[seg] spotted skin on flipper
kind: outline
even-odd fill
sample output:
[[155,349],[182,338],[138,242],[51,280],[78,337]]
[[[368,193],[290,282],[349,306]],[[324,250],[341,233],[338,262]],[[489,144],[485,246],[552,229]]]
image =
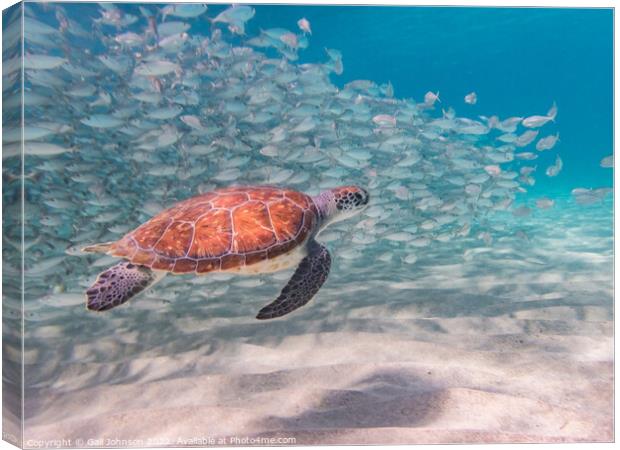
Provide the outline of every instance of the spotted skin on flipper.
[[282,291],[277,299],[260,310],[256,318],[259,319],[270,319],[280,317],[287,314],[304,305],[310,301],[327,279],[331,264],[331,257],[326,247],[313,240],[308,243],[308,254],[300,263],[292,277]]
[[124,303],[148,287],[155,279],[153,272],[147,268],[124,261],[116,265],[101,273],[91,288],[86,291],[87,299],[87,309],[94,311],[105,311],[120,305]]

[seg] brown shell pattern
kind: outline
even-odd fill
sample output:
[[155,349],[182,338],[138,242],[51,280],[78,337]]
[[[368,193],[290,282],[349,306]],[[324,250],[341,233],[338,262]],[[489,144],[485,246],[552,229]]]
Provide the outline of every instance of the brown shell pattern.
[[295,191],[271,187],[234,187],[218,190],[182,201],[151,219],[112,245],[111,254],[151,268],[175,273],[206,272],[239,268],[284,254],[305,241],[316,225],[318,214],[315,204],[309,196]]

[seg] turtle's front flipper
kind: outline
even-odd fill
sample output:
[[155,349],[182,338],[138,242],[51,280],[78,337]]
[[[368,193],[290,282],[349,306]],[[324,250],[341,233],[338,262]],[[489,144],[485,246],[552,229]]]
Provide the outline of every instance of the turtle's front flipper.
[[270,319],[282,316],[308,303],[321,287],[327,278],[331,264],[331,258],[327,248],[313,240],[308,245],[308,255],[301,261],[294,274],[277,299],[260,310],[256,319]]
[[95,311],[103,311],[108,310],[124,303],[160,279],[153,271],[146,267],[140,266],[124,261],[108,269],[100,274],[91,288],[86,291],[87,299],[87,309]]

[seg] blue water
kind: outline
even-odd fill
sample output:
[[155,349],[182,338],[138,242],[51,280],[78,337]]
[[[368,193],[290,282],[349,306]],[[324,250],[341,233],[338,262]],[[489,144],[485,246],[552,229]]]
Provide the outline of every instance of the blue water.
[[[576,186],[591,187],[611,186],[612,172],[599,167],[600,159],[613,152],[613,11],[609,9],[371,7],[332,7],[258,6],[256,15],[249,27],[250,33],[275,25],[292,28],[300,15],[307,17],[313,26],[312,45],[301,53],[301,61],[324,60],[324,47],[342,50],[345,70],[341,76],[332,75],[333,82],[339,86],[356,79],[368,79],[381,83],[392,82],[396,96],[421,100],[428,90],[439,91],[443,104],[453,106],[458,114],[473,115],[525,116],[546,113],[553,101],[557,101],[559,112],[555,127],[547,131],[560,133],[560,142],[556,147],[565,163],[563,171],[553,180],[540,176],[532,193],[566,193]],[[472,91],[478,93],[478,104],[464,105],[462,97]],[[535,161],[543,169],[554,161],[553,151]]]
[[[339,76],[331,74],[332,81],[339,87],[355,79],[368,79],[380,83],[392,82],[397,97],[421,100],[427,91],[439,91],[443,104],[454,107],[457,113],[473,117],[477,115],[522,116],[546,113],[553,101],[558,102],[559,114],[551,133],[560,132],[560,142],[556,147],[564,162],[564,168],[557,178],[538,177],[536,186],[529,191],[534,194],[567,194],[575,187],[595,187],[612,186],[612,172],[599,166],[600,159],[613,152],[613,10],[600,8],[499,8],[324,6],[269,6],[257,5],[256,15],[247,28],[248,35],[256,35],[259,30],[277,26],[293,29],[301,15],[309,20],[313,31],[310,47],[300,53],[300,62],[315,62],[325,60],[324,48],[336,48],[343,52],[344,73]],[[540,156],[536,163],[543,168],[554,163],[554,151]],[[462,98],[471,91],[478,93],[478,104],[465,105]],[[225,6],[213,6],[210,11],[220,12]]]

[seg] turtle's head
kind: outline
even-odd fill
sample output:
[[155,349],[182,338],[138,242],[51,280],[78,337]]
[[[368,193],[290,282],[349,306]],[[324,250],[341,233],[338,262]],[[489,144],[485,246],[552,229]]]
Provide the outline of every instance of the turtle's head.
[[363,210],[368,205],[369,199],[369,193],[364,189],[357,186],[343,186],[325,191],[316,197],[314,197],[315,203],[319,209],[322,217],[323,227],[331,223],[344,220],[357,214]]
[[369,193],[364,189],[357,186],[346,186],[333,189],[330,191],[333,195],[336,208],[341,214],[347,214],[347,217],[357,214],[366,207],[369,201]]

